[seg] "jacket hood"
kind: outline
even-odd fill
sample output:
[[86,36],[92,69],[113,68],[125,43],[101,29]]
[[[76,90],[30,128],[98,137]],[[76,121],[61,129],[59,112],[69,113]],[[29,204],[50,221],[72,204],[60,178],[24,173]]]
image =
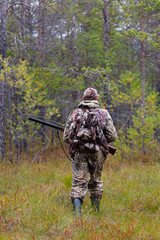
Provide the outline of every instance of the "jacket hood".
[[78,106],[78,108],[82,107],[95,108],[99,108],[99,102],[96,100],[85,100],[81,102],[80,102]]

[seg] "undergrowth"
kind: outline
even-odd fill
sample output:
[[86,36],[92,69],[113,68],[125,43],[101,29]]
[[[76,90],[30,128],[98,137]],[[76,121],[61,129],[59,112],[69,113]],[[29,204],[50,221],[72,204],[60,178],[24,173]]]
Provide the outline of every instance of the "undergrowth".
[[160,166],[158,163],[152,164],[139,162],[129,163],[123,162],[119,169],[113,165],[114,159],[108,159],[105,164],[103,174],[104,191],[101,203],[101,211],[97,214],[93,213],[88,193],[86,197],[82,209],[82,217],[79,219],[75,218],[73,211],[73,207],[70,200],[70,193],[72,176],[71,167],[71,163],[63,157],[55,157],[61,154],[56,154],[48,155],[47,162],[38,164],[34,163],[24,162],[19,165],[8,163],[0,163],[0,170],[1,185],[0,194],[0,224],[1,230],[0,235],[0,239],[5,240],[19,239],[26,240],[33,239],[31,240],[68,239],[83,239],[87,240],[92,239],[116,239],[122,239],[126,240],[133,239],[156,240],[160,240],[160,193],[159,189],[160,181]]

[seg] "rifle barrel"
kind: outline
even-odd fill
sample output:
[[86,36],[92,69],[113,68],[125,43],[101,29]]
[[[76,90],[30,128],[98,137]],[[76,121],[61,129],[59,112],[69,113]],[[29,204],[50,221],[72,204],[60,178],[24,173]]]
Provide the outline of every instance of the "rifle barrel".
[[35,118],[31,117],[29,117],[29,120],[42,124],[53,128],[56,128],[57,130],[64,131],[64,127],[63,127],[49,123]]

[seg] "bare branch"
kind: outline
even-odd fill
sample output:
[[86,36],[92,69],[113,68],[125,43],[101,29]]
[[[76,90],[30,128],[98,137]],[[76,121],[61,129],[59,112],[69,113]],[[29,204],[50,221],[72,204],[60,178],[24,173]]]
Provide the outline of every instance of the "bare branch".
[[18,49],[17,42],[22,46],[24,50],[28,57],[30,57],[30,56],[26,50],[25,51],[25,46],[23,42],[18,38],[17,37],[16,35],[10,32],[8,32],[6,33],[10,34],[14,37],[15,41],[16,48]]
[[8,7],[7,12],[6,10],[6,14],[13,6],[18,5],[23,5],[29,7],[31,7],[29,5],[21,2],[17,2],[15,3],[14,3]]

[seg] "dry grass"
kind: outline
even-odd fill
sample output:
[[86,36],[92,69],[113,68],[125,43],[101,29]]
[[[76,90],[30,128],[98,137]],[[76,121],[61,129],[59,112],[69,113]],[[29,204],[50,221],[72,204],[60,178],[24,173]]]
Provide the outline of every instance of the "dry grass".
[[160,193],[159,189],[160,181],[160,164],[138,163],[131,164],[123,163],[118,171],[111,167],[114,166],[114,160],[106,162],[103,173],[104,191],[103,197],[101,203],[101,210],[98,215],[93,214],[88,195],[86,196],[83,207],[81,219],[75,219],[70,199],[71,178],[72,180],[70,162],[65,158],[58,148],[54,154],[47,154],[47,163],[36,164],[32,164],[24,162],[18,166],[8,163],[0,165],[0,176],[1,180],[0,199],[0,226],[1,228],[0,239],[5,240],[20,239],[24,240],[31,239],[40,239],[44,240],[55,239],[116,239],[128,239],[160,240]]

